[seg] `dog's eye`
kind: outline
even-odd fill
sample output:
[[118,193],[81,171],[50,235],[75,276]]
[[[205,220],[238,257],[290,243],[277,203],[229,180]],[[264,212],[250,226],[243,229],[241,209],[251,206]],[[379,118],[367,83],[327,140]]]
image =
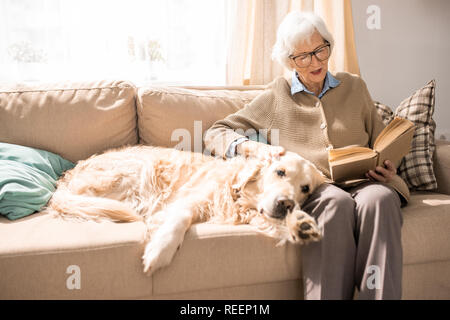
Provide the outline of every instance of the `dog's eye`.
[[309,185],[305,185],[301,187],[302,194],[303,193],[309,193],[310,189]]
[[276,171],[276,172],[278,176],[282,177],[286,175],[286,173],[284,169],[280,169]]

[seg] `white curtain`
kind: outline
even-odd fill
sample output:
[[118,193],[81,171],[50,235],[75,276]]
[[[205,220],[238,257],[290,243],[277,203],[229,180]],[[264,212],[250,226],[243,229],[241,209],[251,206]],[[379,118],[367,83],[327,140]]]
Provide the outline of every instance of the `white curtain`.
[[225,31],[224,0],[24,0],[0,0],[0,81],[30,81],[75,80],[115,78],[126,79],[139,83],[155,82],[177,84],[201,83],[206,84],[223,85],[225,81]]
[[0,81],[31,81],[87,80],[113,78],[130,80],[139,85],[149,83],[195,85],[222,85],[265,84],[288,72],[271,59],[271,50],[275,40],[277,27],[286,14],[293,10],[312,10],[323,17],[336,38],[336,45],[330,61],[330,69],[359,73],[353,39],[353,31],[350,0],[118,0],[0,0]]
[[227,85],[242,85],[265,84],[282,75],[289,77],[290,71],[284,69],[276,62],[271,60],[271,51],[276,39],[276,33],[278,26],[286,15],[292,11],[313,11],[323,18],[336,41],[335,48],[330,58],[329,69],[335,71],[347,71],[352,73],[359,74],[359,70],[354,41],[352,16],[350,0],[228,0],[227,5],[228,48],[227,53]]

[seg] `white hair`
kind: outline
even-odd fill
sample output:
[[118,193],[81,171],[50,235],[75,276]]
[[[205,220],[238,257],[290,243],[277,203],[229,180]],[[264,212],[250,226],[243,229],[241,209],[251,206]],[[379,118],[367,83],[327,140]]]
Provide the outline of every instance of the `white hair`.
[[295,11],[290,13],[286,16],[278,27],[276,43],[275,44],[272,51],[272,59],[277,61],[282,65],[288,69],[291,69],[289,56],[294,52],[296,45],[304,41],[309,42],[312,35],[315,31],[319,32],[323,39],[330,43],[330,48],[332,51],[334,44],[334,40],[332,35],[328,30],[326,25],[322,18],[311,12],[303,12]]

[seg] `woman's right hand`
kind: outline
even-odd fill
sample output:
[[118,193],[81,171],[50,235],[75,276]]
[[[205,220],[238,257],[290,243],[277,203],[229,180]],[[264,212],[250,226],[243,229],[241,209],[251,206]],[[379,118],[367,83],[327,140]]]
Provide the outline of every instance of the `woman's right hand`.
[[250,157],[254,157],[263,160],[267,160],[271,161],[273,158],[277,158],[285,154],[285,149],[280,146],[274,146],[250,140],[248,140],[238,145],[236,150],[237,154],[241,155],[247,158]]

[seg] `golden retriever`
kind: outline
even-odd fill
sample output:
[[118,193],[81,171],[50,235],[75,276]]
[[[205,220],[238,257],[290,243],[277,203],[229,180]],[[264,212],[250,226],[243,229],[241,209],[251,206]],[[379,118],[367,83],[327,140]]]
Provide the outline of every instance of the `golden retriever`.
[[240,156],[225,160],[201,154],[167,148],[147,146],[132,146],[111,150],[79,162],[72,170],[66,172],[58,182],[56,190],[48,205],[48,209],[60,216],[69,216],[87,219],[107,219],[115,221],[145,221],[148,230],[143,258],[144,272],[150,274],[162,267],[167,266],[182,243],[186,232],[193,223],[206,222],[255,225],[260,232],[284,242],[303,243],[320,240],[320,233],[314,219],[300,209],[303,202],[324,180],[322,175],[313,164],[294,153],[288,152],[274,161],[265,161],[255,158],[245,158]]

